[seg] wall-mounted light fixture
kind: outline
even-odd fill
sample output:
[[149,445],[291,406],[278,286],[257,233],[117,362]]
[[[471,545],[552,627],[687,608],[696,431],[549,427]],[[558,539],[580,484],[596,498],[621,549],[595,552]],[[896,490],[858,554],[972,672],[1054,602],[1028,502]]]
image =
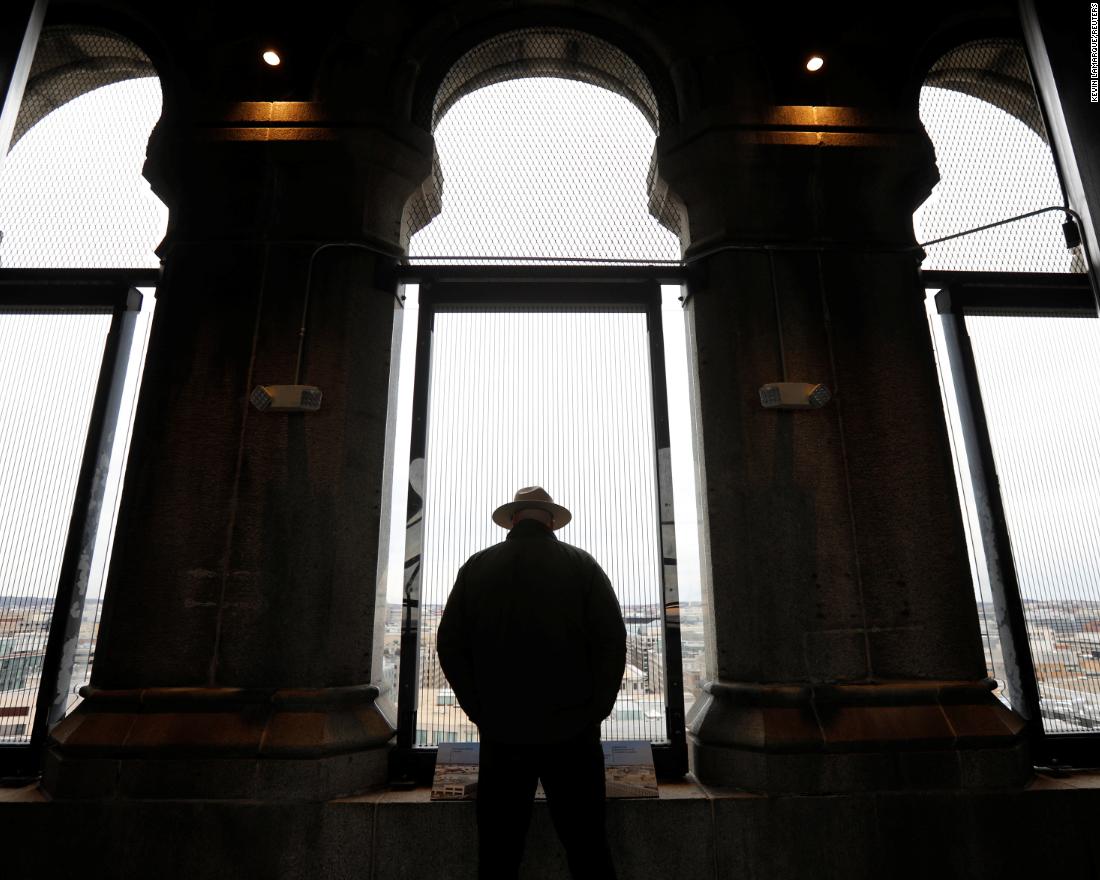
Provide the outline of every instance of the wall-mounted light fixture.
[[777,382],[766,384],[759,389],[759,395],[762,406],[769,409],[817,409],[823,407],[831,398],[831,392],[825,385],[799,382]]
[[820,56],[815,54],[808,59],[805,66],[808,71],[813,72],[819,71],[824,66],[824,59]]
[[322,390],[316,386],[300,384],[308,324],[312,279],[315,261],[321,252],[331,248],[357,248],[392,259],[392,253],[360,242],[331,242],[318,245],[311,254],[308,262],[300,327],[298,333],[297,357],[292,384],[256,385],[249,398],[252,405],[261,412],[314,412],[319,410],[322,400]]
[[269,49],[264,51],[262,57],[267,64],[274,67],[281,64],[281,57],[274,49]]
[[322,394],[321,389],[315,386],[294,384],[290,385],[259,385],[250,394],[250,401],[255,408],[260,411],[283,412],[314,412],[320,409]]
[[292,384],[257,385],[253,390],[249,399],[252,405],[261,412],[305,413],[319,410],[322,399],[322,390],[316,386],[300,384],[309,311],[310,293],[314,261],[317,254],[327,246],[323,245],[315,249],[309,260],[306,279],[301,322],[298,334],[297,356]]

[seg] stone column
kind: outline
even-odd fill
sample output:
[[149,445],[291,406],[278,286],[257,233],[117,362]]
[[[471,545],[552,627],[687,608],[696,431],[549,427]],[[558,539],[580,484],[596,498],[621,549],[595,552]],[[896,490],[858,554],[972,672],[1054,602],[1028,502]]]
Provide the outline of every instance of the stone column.
[[[708,684],[688,723],[692,766],[701,781],[765,791],[806,793],[890,788],[996,786],[1019,782],[1029,773],[1019,718],[996,701],[986,680],[973,592],[910,220],[936,179],[932,149],[917,119],[871,119],[849,108],[776,107],[759,116],[701,118],[662,135],[658,144],[661,173],[687,205],[695,270],[690,301],[705,486],[700,520],[709,533],[711,582],[703,587],[710,614]],[[760,385],[788,380],[828,385],[834,399],[821,409],[782,412],[761,407]]]
[[[165,262],[135,430],[91,686],[77,711],[52,731],[44,784],[55,797],[139,796],[322,799],[380,784],[385,779],[392,713],[377,705],[379,669],[371,669],[374,631],[386,610],[375,606],[391,344],[397,301],[392,266],[402,247],[402,211],[408,197],[431,172],[432,139],[420,131],[311,104],[264,102],[198,112],[194,118],[162,120],[151,143],[146,173],[173,213],[161,253]],[[324,393],[319,412],[294,414],[256,411],[248,402],[256,384],[292,384],[306,293],[309,297],[300,381]]]

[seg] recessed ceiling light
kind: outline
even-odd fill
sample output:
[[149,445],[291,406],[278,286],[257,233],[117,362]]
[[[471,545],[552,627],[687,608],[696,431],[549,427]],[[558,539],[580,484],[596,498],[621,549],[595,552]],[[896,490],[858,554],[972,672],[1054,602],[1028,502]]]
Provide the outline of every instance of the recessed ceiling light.
[[263,53],[263,59],[269,66],[277,66],[281,63],[281,59],[277,52],[273,50],[268,50]]
[[806,63],[806,69],[811,72],[815,72],[819,70],[823,67],[824,62],[823,58],[817,55],[815,55],[810,57]]

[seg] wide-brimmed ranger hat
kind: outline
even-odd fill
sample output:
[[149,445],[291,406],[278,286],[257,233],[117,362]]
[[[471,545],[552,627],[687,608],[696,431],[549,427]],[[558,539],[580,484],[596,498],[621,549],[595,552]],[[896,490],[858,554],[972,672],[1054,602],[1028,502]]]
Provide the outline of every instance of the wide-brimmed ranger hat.
[[571,519],[572,514],[568,509],[554,502],[550,495],[540,485],[519,489],[515,494],[514,500],[497,508],[492,515],[493,522],[509,531],[513,525],[512,518],[517,511],[525,509],[536,509],[548,511],[553,517],[553,530],[559,529],[566,525]]

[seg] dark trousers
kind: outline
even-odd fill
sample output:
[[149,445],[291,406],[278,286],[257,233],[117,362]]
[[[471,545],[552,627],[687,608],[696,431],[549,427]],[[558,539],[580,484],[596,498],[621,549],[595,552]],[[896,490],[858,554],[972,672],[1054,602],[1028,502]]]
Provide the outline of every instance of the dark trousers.
[[564,743],[533,745],[506,744],[481,741],[477,809],[479,845],[479,880],[516,880],[523,854],[526,834],[530,823],[537,784],[541,778],[552,820],[565,850],[571,876],[575,880],[614,880],[615,874],[606,838],[604,764],[598,728]]

